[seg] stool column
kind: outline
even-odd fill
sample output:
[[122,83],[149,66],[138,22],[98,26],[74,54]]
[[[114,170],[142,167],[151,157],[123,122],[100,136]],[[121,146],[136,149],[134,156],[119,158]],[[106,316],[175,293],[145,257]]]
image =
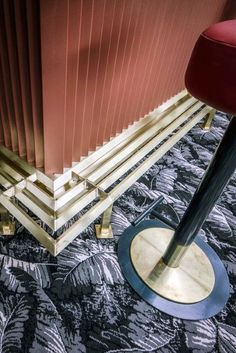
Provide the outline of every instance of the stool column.
[[174,235],[166,251],[163,256],[163,260],[166,265],[170,267],[177,267],[186,251],[193,241],[199,232],[206,218],[211,211],[226,185],[234,172],[236,168],[236,117],[232,117],[227,129],[206,171],[204,176],[193,197],[179,225],[176,230]]

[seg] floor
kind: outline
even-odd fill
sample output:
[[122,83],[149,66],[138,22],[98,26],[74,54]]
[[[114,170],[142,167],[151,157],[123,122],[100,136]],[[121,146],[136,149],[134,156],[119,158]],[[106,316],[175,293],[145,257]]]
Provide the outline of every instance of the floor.
[[164,196],[165,201],[161,207],[162,214],[175,222],[179,222],[204,171],[228,123],[228,116],[218,112],[210,132],[206,132],[196,126],[135,184],[115,204],[112,220],[114,235],[114,240],[96,240],[93,225],[83,233],[55,259],[18,223],[15,237],[10,239],[0,238],[0,258],[1,262],[0,283],[0,352],[5,353],[25,352],[36,353],[113,353],[138,352],[183,353],[187,352],[202,353],[232,353],[236,351],[236,173],[232,178],[229,184],[205,223],[200,235],[219,255],[228,271],[231,285],[231,295],[226,307],[217,315],[211,319],[193,322],[174,318],[155,309],[139,298],[122,276],[117,259],[117,242],[124,229],[160,195]]

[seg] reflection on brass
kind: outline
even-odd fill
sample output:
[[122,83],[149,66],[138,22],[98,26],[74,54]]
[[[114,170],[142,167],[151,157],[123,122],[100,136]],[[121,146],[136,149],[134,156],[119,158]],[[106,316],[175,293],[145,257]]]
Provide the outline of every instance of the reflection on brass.
[[9,236],[11,236],[15,234],[15,222],[11,222],[10,221],[6,222],[0,222],[0,235]]
[[201,124],[202,129],[207,130],[207,131],[210,130],[214,116],[215,116],[216,110],[212,108],[212,109],[206,116],[204,121],[202,125]]
[[112,226],[109,224],[108,228],[101,228],[103,227],[99,224],[97,224],[95,225],[96,237],[99,239],[106,239],[113,238],[113,235]]
[[95,225],[96,234],[97,238],[112,238],[113,236],[112,228],[110,222],[111,221],[112,207],[114,205],[111,205],[103,214],[102,216],[101,223],[100,225]]
[[15,222],[11,221],[9,215],[8,211],[3,207],[0,204],[0,235],[9,236],[11,236],[15,234]]
[[[98,238],[111,237],[110,217],[112,204],[197,123],[212,110],[191,96],[184,90],[156,109],[151,113],[133,124],[127,129],[109,141],[78,163],[74,163],[72,168],[66,170],[63,174],[50,177],[33,167],[4,147],[0,145],[0,185],[4,188],[0,193],[0,202],[30,233],[44,245],[51,254],[57,255],[94,221],[104,213],[101,226],[96,226]],[[68,228],[55,240],[35,221],[25,211],[24,206],[30,210],[54,231],[58,230],[77,214],[86,208],[86,212],[74,223]],[[142,161],[147,156],[146,160]]]
[[180,261],[184,255],[188,247],[186,246],[177,245],[175,251],[170,259],[168,259],[168,266],[174,268],[179,266]]
[[214,286],[215,280],[214,271],[210,262],[202,250],[194,243],[189,246],[180,263],[179,267],[175,268],[169,267],[163,262],[162,257],[175,231],[164,228],[149,228],[142,231],[136,236],[132,242],[130,252],[133,265],[138,274],[142,279],[153,291],[167,299],[181,303],[189,304],[198,302],[208,297]]

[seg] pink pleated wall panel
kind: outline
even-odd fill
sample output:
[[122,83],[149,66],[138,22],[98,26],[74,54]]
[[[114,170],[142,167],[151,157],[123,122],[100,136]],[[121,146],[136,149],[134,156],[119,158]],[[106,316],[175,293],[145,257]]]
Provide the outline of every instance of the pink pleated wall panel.
[[167,0],[163,1],[147,0],[41,0],[41,40],[42,62],[44,130],[45,144],[45,168],[48,173],[62,172],[63,167],[70,167],[73,161],[78,161],[111,137],[179,91],[184,88],[183,76],[193,46],[199,34],[211,24],[219,20],[227,3],[223,0],[189,1]]
[[30,163],[35,165],[41,169],[44,165],[44,154],[43,150],[44,146],[42,107],[41,64],[39,13],[39,5],[37,1],[25,0],[2,0],[0,3],[0,85],[1,95],[0,100],[2,131],[4,144]]
[[236,5],[234,0],[159,0],[5,0],[1,0],[0,8],[0,142],[39,168],[43,168],[47,174],[60,173],[95,149],[169,98],[184,88],[183,77],[191,51],[200,33],[214,22],[236,17]]

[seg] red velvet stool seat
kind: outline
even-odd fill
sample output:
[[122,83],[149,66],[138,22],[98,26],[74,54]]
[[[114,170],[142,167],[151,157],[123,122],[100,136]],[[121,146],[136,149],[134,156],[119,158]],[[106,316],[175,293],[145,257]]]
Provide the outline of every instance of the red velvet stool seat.
[[236,20],[231,20],[218,23],[212,26],[203,32],[196,43],[189,62],[185,77],[185,83],[189,92],[195,97],[218,110],[234,115],[236,114]]
[[[142,298],[155,307],[171,315],[181,318],[195,320],[208,318],[218,313],[225,305],[229,296],[229,282],[227,273],[220,259],[210,246],[202,240],[199,234],[201,227],[217,201],[235,170],[236,166],[236,117],[233,116],[219,145],[186,211],[177,228],[174,230],[161,222],[146,221],[135,227],[129,227],[119,241],[118,254],[121,267],[124,274],[131,285]],[[216,109],[236,116],[236,19],[215,24],[201,34],[193,50],[186,73],[185,81],[188,91],[196,98]]]

